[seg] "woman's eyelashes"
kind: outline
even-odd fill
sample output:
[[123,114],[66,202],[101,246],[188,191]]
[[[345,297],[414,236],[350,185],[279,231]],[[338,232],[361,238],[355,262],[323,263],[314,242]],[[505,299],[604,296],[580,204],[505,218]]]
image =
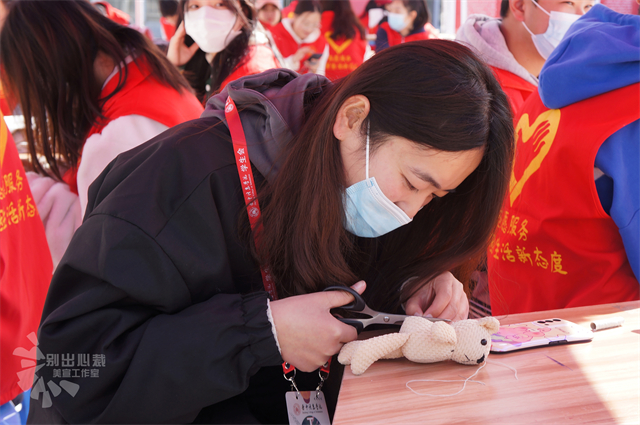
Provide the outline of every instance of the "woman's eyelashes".
[[407,186],[409,190],[417,192],[420,190],[413,186],[407,178],[403,176],[405,180]]

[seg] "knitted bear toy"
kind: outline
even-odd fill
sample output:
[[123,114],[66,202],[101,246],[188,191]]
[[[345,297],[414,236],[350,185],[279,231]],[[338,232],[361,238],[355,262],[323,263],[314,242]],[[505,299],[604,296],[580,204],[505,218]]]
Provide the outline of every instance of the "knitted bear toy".
[[500,323],[495,317],[487,317],[476,320],[463,320],[450,324],[443,321],[432,322],[418,315],[406,318],[398,333],[391,333],[364,340],[353,341],[343,346],[337,360],[344,365],[351,365],[351,369],[354,375],[359,375],[365,372],[369,366],[379,359],[391,359],[403,357],[415,362],[424,363],[438,362],[450,359],[462,364],[475,365],[485,362],[491,347],[491,335],[499,330]]

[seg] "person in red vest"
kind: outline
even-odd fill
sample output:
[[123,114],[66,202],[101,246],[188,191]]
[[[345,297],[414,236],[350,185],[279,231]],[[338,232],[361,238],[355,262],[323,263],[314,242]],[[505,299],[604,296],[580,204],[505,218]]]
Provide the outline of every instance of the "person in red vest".
[[[563,17],[569,23],[585,13],[595,4],[595,0],[577,0],[572,3],[556,0],[501,0],[500,19],[482,15],[472,15],[465,21],[456,34],[456,40],[474,47],[490,65],[508,96],[516,117],[523,103],[538,85],[538,76],[550,51],[548,46],[540,50],[535,46],[540,41],[534,41],[546,33],[551,36],[553,31],[568,29],[568,25],[561,26],[550,25],[550,14]],[[555,45],[561,40],[563,31],[553,37]],[[539,35],[532,36],[529,31]],[[556,15],[559,11],[563,15]]]
[[438,38],[434,28],[429,23],[430,15],[426,0],[394,0],[385,7],[388,12],[387,18],[382,20],[379,26],[376,38],[376,52],[379,52],[389,47],[406,42]]
[[370,0],[365,7],[363,12],[359,17],[360,22],[365,29],[367,33],[370,47],[375,50],[375,37],[379,28],[379,24],[384,15],[386,5],[390,4],[392,0]]
[[0,411],[4,420],[13,407],[12,400],[31,388],[34,375],[36,334],[53,269],[52,261],[41,220],[14,142],[1,113],[0,114],[0,330],[0,369],[2,373],[0,381]]
[[203,109],[180,74],[145,36],[133,29],[122,26],[103,16],[87,2],[52,1],[46,2],[9,2],[9,11],[1,32],[0,51],[3,84],[14,92],[22,108],[25,120],[34,124],[25,128],[33,168],[38,174],[28,173],[32,191],[47,233],[54,264],[59,261],[76,228],[80,225],[86,204],[88,187],[109,162],[122,152],[137,146],[176,124],[199,117]]
[[[594,0],[578,0],[572,3],[556,0],[503,0],[501,4],[500,19],[478,14],[469,16],[456,33],[456,40],[475,49],[493,70],[508,98],[516,120],[519,118],[519,111],[526,100],[538,87],[538,76],[549,52],[549,45],[545,50],[539,51],[528,29],[540,34],[536,39],[546,32],[553,36],[554,42],[556,46],[569,25],[558,26],[550,20],[550,14],[560,14],[564,21],[570,23],[588,11],[595,2]],[[473,306],[479,309],[478,315],[490,315],[490,298],[486,271],[478,274],[478,285],[474,291],[471,302]],[[554,36],[551,32],[561,31]]]
[[223,2],[216,0],[180,0],[179,11],[181,15],[181,22],[169,44],[167,56],[171,63],[180,68],[201,102],[205,103],[211,94],[219,92],[230,82],[243,76],[259,73],[269,69],[281,67],[269,44],[269,40],[262,27],[255,25],[255,10],[246,0],[231,0]]
[[[270,32],[275,45],[283,59],[284,66],[299,73],[316,72],[323,68],[328,58],[328,53],[324,54],[326,42],[321,30],[321,4],[315,0],[299,0],[296,5],[292,18],[283,18],[281,22],[272,28]],[[315,53],[316,57],[312,57]]]
[[498,228],[488,254],[488,266],[492,314],[497,315],[636,300],[640,298],[640,192],[638,188],[640,175],[640,16],[619,14],[601,5],[596,5],[571,27],[563,40],[553,52],[542,69],[539,87],[524,104],[516,128],[516,160]]
[[270,30],[281,21],[282,17],[282,0],[257,0],[255,3],[255,8],[257,12],[257,17],[260,22],[266,30]]
[[354,13],[350,2],[342,0],[322,0],[323,9],[321,31],[326,42],[325,50],[329,54],[324,67],[324,75],[331,81],[344,77],[353,71],[372,54],[366,38],[366,31]]

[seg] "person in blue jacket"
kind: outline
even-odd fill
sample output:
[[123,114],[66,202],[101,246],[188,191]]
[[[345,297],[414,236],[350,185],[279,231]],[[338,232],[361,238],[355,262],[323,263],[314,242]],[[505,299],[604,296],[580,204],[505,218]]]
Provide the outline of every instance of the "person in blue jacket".
[[[539,93],[544,104],[550,108],[560,108],[640,81],[640,16],[619,14],[599,4],[571,26],[564,38],[548,59],[540,75]],[[622,128],[608,138],[599,148],[594,165],[594,177],[599,198],[604,210],[609,214],[619,229],[630,264],[636,278],[640,280],[640,188],[640,116],[639,119]],[[594,111],[594,119],[598,119],[598,111]]]

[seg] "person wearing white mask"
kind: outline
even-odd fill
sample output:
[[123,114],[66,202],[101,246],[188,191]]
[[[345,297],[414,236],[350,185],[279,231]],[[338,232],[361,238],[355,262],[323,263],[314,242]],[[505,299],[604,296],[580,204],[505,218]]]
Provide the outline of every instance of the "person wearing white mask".
[[167,54],[168,59],[183,70],[183,75],[187,78],[199,99],[204,103],[211,94],[221,91],[229,82],[246,75],[253,74],[281,66],[269,45],[269,41],[262,27],[255,18],[255,9],[245,0],[181,0],[179,9],[181,22],[170,42]]
[[406,42],[438,38],[437,31],[430,23],[430,14],[426,0],[394,0],[385,7],[388,13],[386,18],[383,18],[379,26],[376,37],[376,53],[381,51],[386,48]]
[[538,76],[549,54],[559,43],[571,24],[590,9],[597,2],[593,0],[575,0],[571,1],[557,0],[503,0],[501,6],[501,20],[483,15],[471,15],[458,31],[455,39],[476,49],[495,72],[508,96],[516,118],[520,107],[538,85]]

